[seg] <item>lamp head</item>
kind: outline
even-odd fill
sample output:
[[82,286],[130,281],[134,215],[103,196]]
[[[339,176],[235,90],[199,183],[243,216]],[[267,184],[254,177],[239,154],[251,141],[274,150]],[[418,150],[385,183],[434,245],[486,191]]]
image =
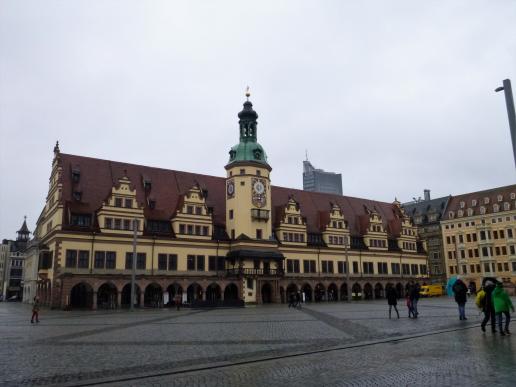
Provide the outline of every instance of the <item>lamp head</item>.
[[495,89],[495,92],[499,92],[505,89],[503,88],[505,87],[499,87]]

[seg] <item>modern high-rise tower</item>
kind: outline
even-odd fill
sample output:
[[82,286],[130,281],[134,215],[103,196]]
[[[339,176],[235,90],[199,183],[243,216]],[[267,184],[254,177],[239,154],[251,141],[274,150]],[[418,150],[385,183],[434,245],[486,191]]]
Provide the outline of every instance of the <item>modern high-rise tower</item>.
[[307,191],[329,193],[342,195],[342,175],[332,172],[327,172],[321,169],[317,169],[306,159],[303,163],[303,190]]

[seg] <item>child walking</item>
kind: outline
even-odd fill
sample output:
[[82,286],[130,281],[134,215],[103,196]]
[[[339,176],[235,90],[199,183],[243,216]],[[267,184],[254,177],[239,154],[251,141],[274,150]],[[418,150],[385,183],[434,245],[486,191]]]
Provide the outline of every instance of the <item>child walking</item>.
[[32,310],[31,324],[32,323],[34,323],[34,318],[37,324],[38,322],[39,324],[39,299],[36,297],[35,296]]

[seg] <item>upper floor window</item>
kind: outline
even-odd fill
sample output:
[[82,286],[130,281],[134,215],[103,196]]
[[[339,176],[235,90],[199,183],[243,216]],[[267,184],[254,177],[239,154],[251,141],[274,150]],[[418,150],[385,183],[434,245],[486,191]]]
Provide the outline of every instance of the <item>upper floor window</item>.
[[503,200],[503,196],[502,195],[498,195],[497,198],[498,202],[504,201]]
[[115,207],[122,207],[122,198],[115,198]]
[[132,199],[125,199],[125,207],[128,208],[132,208]]

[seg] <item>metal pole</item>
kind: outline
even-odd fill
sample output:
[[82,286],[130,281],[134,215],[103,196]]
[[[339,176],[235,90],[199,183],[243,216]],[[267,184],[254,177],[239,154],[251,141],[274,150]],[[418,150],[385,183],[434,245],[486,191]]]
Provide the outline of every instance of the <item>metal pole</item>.
[[137,252],[136,254],[137,246],[137,238],[138,224],[137,219],[133,219],[133,247],[132,262],[131,285],[131,301],[130,310],[134,312],[135,294],[135,280],[136,266],[136,262]]
[[346,268],[346,281],[347,297],[347,301],[351,301],[350,284],[350,268],[348,256],[348,248],[349,236],[345,236],[345,248]]
[[504,90],[507,111],[511,136],[513,150],[513,154],[515,165],[516,167],[516,118],[515,109],[512,91],[511,83],[509,79],[505,79],[503,82],[503,87],[498,87],[495,91],[499,91]]

